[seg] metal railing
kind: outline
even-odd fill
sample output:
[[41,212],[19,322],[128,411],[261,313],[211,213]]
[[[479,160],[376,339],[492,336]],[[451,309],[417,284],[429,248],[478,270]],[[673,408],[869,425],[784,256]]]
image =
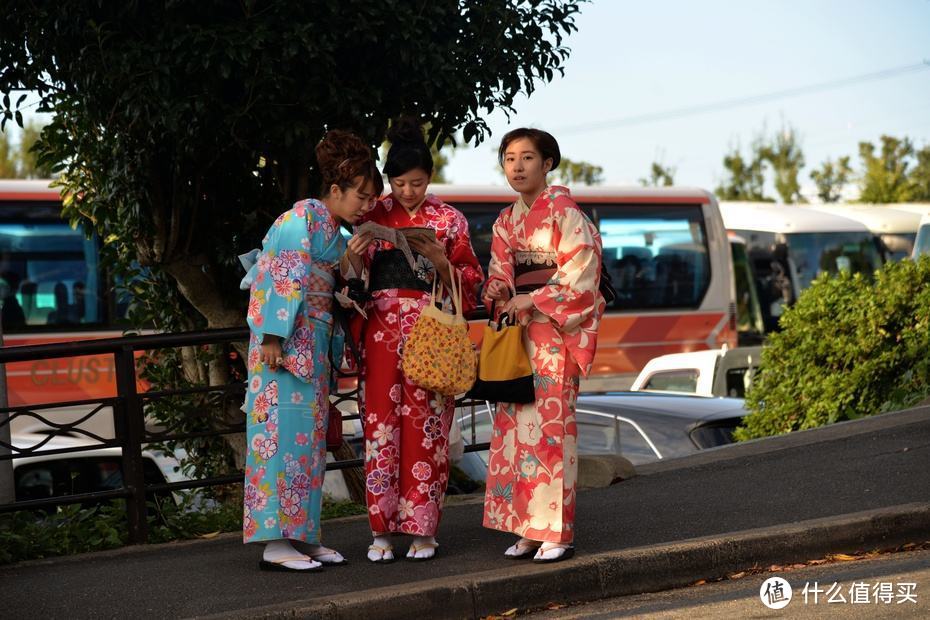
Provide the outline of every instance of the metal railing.
[[[145,411],[147,403],[184,395],[218,393],[222,395],[223,409],[229,397],[243,397],[245,390],[245,381],[235,381],[225,385],[154,391],[139,390],[137,386],[136,357],[137,352],[180,347],[227,344],[248,341],[248,328],[230,328],[197,332],[149,335],[0,348],[0,364],[95,355],[113,355],[117,393],[115,397],[0,408],[0,428],[21,416],[34,417],[50,428],[44,439],[29,447],[18,446],[0,440],[0,462],[35,455],[74,454],[104,448],[119,448],[121,452],[122,488],[0,504],[0,513],[114,499],[125,499],[129,543],[144,543],[148,539],[146,494],[243,483],[242,471],[196,480],[148,484],[144,478],[143,445],[245,432],[245,422],[221,423],[208,431],[181,433],[146,428]],[[108,408],[112,408],[115,437],[109,440],[79,426],[95,415],[101,415]],[[45,418],[41,412],[62,407],[87,408],[86,414],[73,422],[61,423]],[[44,449],[55,437],[79,435],[94,440],[94,445]],[[327,464],[327,471],[363,466],[363,459],[336,460]],[[464,450],[470,452],[488,449],[488,443],[476,443],[473,414],[471,440]],[[357,400],[357,390],[332,395],[335,403]],[[343,414],[343,420],[359,419],[359,414]],[[456,406],[466,406],[475,404],[459,401]]]

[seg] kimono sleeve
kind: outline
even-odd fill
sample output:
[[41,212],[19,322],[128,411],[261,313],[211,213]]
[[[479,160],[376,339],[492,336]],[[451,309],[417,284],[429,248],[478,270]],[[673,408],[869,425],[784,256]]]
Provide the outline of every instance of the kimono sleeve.
[[600,306],[599,282],[601,267],[601,244],[600,237],[591,221],[573,203],[566,207],[556,207],[562,214],[555,218],[554,240],[556,245],[557,269],[546,285],[537,289],[530,294],[537,309],[551,319],[564,331],[571,331],[582,325],[588,318],[597,313]]
[[513,246],[511,232],[507,224],[511,211],[511,207],[502,211],[495,222],[492,229],[491,255],[488,267],[488,278],[485,288],[491,281],[498,280],[504,282],[510,291],[515,290]]
[[455,218],[447,239],[447,258],[455,275],[461,277],[463,313],[467,315],[476,308],[478,290],[484,278],[482,270],[474,251],[470,238],[468,223],[464,215],[455,209]]
[[250,289],[250,298],[247,315],[248,325],[260,341],[265,334],[275,335],[287,340],[293,333],[296,321],[302,309],[310,254],[306,247],[308,236],[306,219],[290,211],[278,217],[263,241],[263,246],[256,265],[256,273]]

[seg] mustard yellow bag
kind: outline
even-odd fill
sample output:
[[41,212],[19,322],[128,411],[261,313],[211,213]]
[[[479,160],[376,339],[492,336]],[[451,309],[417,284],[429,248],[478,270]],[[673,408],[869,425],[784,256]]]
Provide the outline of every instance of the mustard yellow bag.
[[493,307],[490,312],[492,318],[484,330],[479,357],[477,379],[466,397],[481,400],[524,404],[535,402],[535,390],[532,368],[523,339],[524,327],[518,324],[511,324],[510,317],[505,314],[501,315],[497,324],[493,323]]
[[[476,355],[468,334],[468,326],[462,312],[461,283],[453,275],[451,291],[454,313],[447,313],[436,307],[436,282],[434,281],[430,304],[422,310],[405,343],[402,358],[402,370],[409,380],[420,387],[447,396],[464,393],[473,385],[476,375]],[[439,300],[442,298],[443,284],[439,282]]]

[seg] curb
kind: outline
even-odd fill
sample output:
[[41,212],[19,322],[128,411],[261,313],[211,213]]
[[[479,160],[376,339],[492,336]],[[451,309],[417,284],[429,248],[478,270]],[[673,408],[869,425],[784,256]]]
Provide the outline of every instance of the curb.
[[414,612],[419,616],[453,618],[478,618],[514,608],[538,608],[550,602],[584,602],[613,597],[666,590],[762,565],[798,562],[834,553],[893,547],[930,538],[930,503],[912,503],[892,507],[769,527],[584,556],[554,565],[521,564],[513,568],[425,581],[413,585],[372,589],[343,595],[233,611],[206,617],[215,618],[407,618]]

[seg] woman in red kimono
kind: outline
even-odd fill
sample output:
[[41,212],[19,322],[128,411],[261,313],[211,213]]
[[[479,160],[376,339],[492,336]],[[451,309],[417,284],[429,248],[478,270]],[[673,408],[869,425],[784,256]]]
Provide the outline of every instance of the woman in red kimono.
[[366,440],[366,497],[373,540],[367,557],[374,562],[391,562],[394,558],[391,535],[400,533],[414,536],[406,557],[421,560],[433,558],[437,544],[435,537],[449,476],[448,441],[455,400],[418,387],[406,379],[401,370],[401,357],[405,340],[423,308],[429,301],[434,277],[449,286],[453,277],[461,278],[464,313],[473,310],[483,275],[470,241],[467,219],[456,209],[426,192],[433,170],[433,161],[418,124],[408,118],[396,122],[387,136],[391,143],[384,170],[393,191],[360,219],[397,229],[416,227],[435,230],[435,240],[430,233],[407,235],[416,263],[412,270],[401,251],[379,238],[362,248],[365,241],[348,246],[355,267],[367,269],[371,299],[366,308],[368,318],[362,332],[361,404]]
[[575,406],[580,374],[588,375],[596,350],[597,328],[606,303],[598,290],[601,266],[601,240],[596,228],[573,200],[567,187],[547,186],[547,173],[561,161],[558,144],[550,134],[539,130],[521,128],[504,135],[498,155],[510,186],[520,194],[516,202],[501,213],[493,228],[492,251],[485,297],[489,307],[492,302],[526,326],[524,340],[534,373],[536,401],[529,404],[500,403],[494,417],[483,520],[485,527],[515,533],[521,538],[504,553],[509,558],[534,557],[535,562],[550,562],[572,557],[573,547],[577,461]]

